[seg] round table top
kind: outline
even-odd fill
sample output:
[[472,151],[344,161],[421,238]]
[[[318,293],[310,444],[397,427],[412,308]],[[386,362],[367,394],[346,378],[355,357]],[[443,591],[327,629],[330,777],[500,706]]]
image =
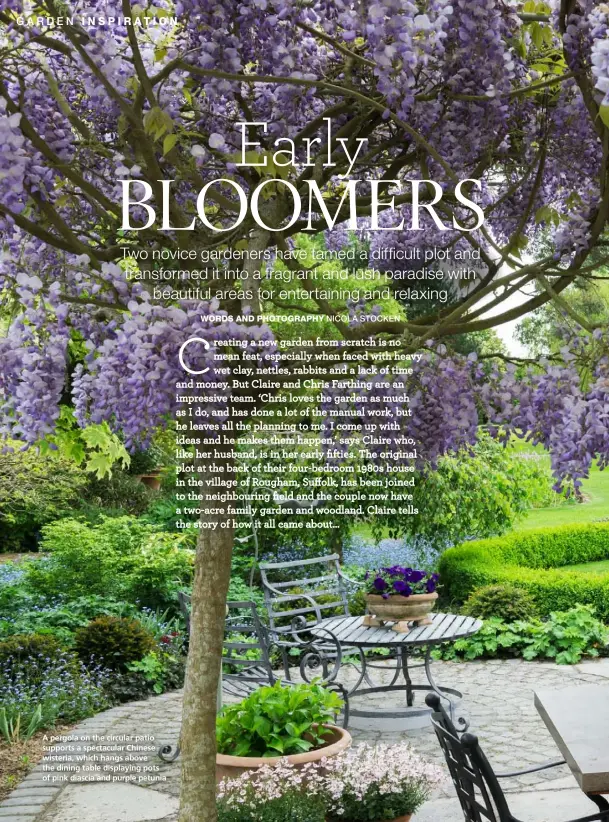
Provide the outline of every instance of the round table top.
[[311,633],[323,639],[326,630],[331,632],[341,645],[368,647],[397,646],[422,646],[450,642],[471,636],[480,630],[482,622],[476,618],[454,614],[432,613],[429,617],[433,620],[431,625],[412,627],[408,633],[399,633],[392,630],[391,624],[380,627],[367,627],[362,625],[363,616],[349,617],[343,616],[327,618],[311,628]]

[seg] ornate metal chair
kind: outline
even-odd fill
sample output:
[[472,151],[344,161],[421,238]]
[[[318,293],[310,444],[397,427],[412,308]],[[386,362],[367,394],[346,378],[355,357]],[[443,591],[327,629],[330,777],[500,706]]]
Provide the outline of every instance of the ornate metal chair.
[[[258,688],[265,685],[273,685],[278,681],[287,686],[293,686],[298,683],[277,677],[271,661],[274,643],[268,630],[260,620],[255,603],[250,601],[227,602],[227,613],[222,660],[222,693],[238,699],[245,698]],[[341,662],[341,646],[328,630],[323,640],[312,636],[307,626],[290,629],[290,644],[296,654],[292,664],[299,669],[302,680],[307,683],[316,678],[326,687],[339,693],[344,702],[341,725],[346,728],[349,721],[349,696],[342,684],[336,681]],[[180,746],[166,744],[159,747],[158,754],[163,761],[172,762],[179,756]],[[181,591],[179,595],[180,606],[190,634],[190,597]]]
[[[443,752],[464,813],[465,822],[522,822],[511,814],[499,779],[529,774],[565,764],[564,760],[553,761],[526,770],[496,775],[480,746],[476,736],[467,732],[458,732],[445,710],[438,695],[431,693],[426,696],[426,703],[432,710],[431,721]],[[609,803],[602,797],[593,797],[588,797],[599,806],[600,811],[592,815],[580,818],[570,822],[594,822],[598,820],[609,822]]]
[[[349,596],[360,587],[359,583],[346,576],[340,566],[338,553],[304,560],[285,562],[264,562],[259,565],[264,593],[266,609],[271,633],[277,646],[281,650],[285,677],[290,679],[290,667],[294,666],[291,659],[294,642],[292,635],[294,630],[300,631],[327,618],[335,616],[349,616]],[[324,650],[327,659],[332,656],[335,639],[328,644],[318,639],[318,647]],[[343,647],[341,651],[359,656],[364,672],[365,663],[361,649]]]
[[358,583],[348,578],[340,567],[338,553],[325,556],[288,562],[264,562],[259,564],[265,599],[265,604],[272,632],[282,633],[289,632],[295,618],[308,622],[320,622],[323,618],[342,614],[349,616],[349,594],[359,587]]

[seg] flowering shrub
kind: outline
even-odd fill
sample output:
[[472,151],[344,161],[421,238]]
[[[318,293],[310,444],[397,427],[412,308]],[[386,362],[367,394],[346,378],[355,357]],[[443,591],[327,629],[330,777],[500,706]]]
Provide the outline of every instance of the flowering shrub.
[[389,538],[382,539],[377,543],[370,537],[365,537],[361,535],[353,535],[343,550],[343,560],[345,565],[349,567],[350,576],[357,576],[355,568],[367,568],[385,566],[400,565],[413,567],[420,566],[434,568],[443,550],[448,547],[449,543],[436,547],[427,540],[421,538],[413,537],[399,539]]
[[224,780],[219,784],[217,794],[219,822],[322,822],[327,819],[331,822],[361,822],[393,820],[400,816],[414,813],[428,797],[432,788],[444,778],[443,772],[437,767],[427,763],[406,744],[372,746],[364,744],[343,752],[335,757],[306,765],[301,769],[284,762],[275,767],[263,766],[252,776],[251,771],[233,780]]
[[439,768],[426,762],[406,744],[372,746],[364,744],[345,751],[329,761],[329,770],[323,782],[323,788],[326,799],[328,819],[332,822],[339,819],[345,822],[360,822],[392,820],[404,815],[413,814],[429,796],[432,788],[443,780],[444,774]]
[[[252,778],[251,772],[243,774],[235,779],[224,779],[219,783],[217,792],[218,822],[325,822],[325,803],[323,795],[323,781],[320,770],[312,763],[299,770],[286,762],[275,766],[262,766]],[[327,764],[325,758],[322,763]]]
[[49,727],[59,721],[70,723],[95,713],[107,707],[105,688],[109,678],[108,672],[99,666],[85,667],[70,651],[60,651],[50,655],[42,651],[31,650],[28,655],[17,655],[4,658],[0,663],[0,707],[6,728],[20,726],[26,730],[36,716],[36,728]]
[[365,576],[366,590],[369,594],[382,595],[383,598],[387,598],[391,595],[400,595],[406,597],[418,594],[430,594],[435,592],[438,579],[437,574],[405,567],[398,565],[381,568],[376,571],[367,572]]
[[225,707],[217,720],[217,744],[219,753],[237,756],[261,756],[270,757],[300,753],[324,746],[328,732],[323,726],[334,721],[343,704],[338,694],[314,683],[287,687],[278,684],[259,688],[241,702]]

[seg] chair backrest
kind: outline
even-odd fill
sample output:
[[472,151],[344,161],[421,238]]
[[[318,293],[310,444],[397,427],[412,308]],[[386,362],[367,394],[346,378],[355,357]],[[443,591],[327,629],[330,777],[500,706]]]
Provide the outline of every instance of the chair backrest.
[[301,624],[318,622],[325,618],[337,615],[349,615],[347,585],[341,573],[338,553],[310,559],[276,563],[264,562],[259,565],[270,626],[273,631],[288,632],[294,620]]
[[254,602],[248,601],[234,602],[227,602],[227,613],[222,657],[223,683],[225,690],[240,696],[250,692],[261,685],[272,685],[276,681],[270,659],[268,638],[266,628],[262,625]]
[[[245,696],[260,685],[272,685],[276,681],[270,660],[268,636],[265,626],[261,623],[255,603],[251,601],[228,601],[222,657],[222,672],[223,687],[227,692],[240,697]],[[180,591],[178,595],[181,610],[187,622],[188,633],[190,631],[190,596]]]
[[426,696],[426,703],[432,710],[432,724],[443,752],[459,799],[464,813],[465,822],[519,822],[511,814],[501,787],[487,759],[479,745],[477,737],[469,733],[459,733],[442,705],[440,697],[433,692]]

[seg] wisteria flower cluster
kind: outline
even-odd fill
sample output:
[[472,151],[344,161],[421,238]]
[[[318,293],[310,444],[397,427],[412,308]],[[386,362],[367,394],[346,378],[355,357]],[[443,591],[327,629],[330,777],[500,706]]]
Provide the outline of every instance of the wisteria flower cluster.
[[375,571],[370,571],[365,574],[366,593],[380,595],[386,599],[393,595],[398,595],[406,597],[419,594],[430,594],[435,592],[438,579],[438,574],[396,565],[382,568]]

